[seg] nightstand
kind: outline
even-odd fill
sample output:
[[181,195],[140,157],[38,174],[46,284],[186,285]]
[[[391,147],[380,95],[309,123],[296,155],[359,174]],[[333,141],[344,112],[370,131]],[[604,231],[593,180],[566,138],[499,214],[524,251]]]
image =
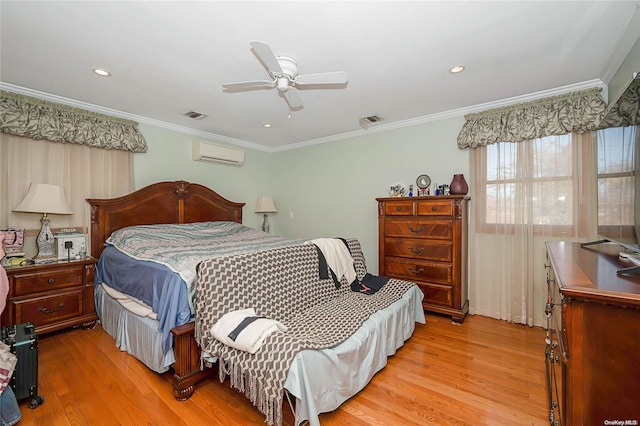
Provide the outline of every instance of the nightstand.
[[36,331],[39,335],[74,326],[81,325],[89,326],[94,324],[97,319],[94,302],[94,277],[96,260],[90,257],[80,260],[65,261],[16,267],[5,267],[9,281],[9,292],[5,309],[2,314],[1,321],[2,326],[31,322],[36,326]]

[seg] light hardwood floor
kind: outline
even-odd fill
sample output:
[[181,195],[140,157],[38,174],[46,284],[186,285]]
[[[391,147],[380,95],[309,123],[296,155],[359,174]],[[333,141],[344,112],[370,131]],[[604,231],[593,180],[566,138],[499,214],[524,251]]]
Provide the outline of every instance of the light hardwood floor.
[[[418,325],[413,336],[389,361],[387,366],[372,379],[365,389],[333,412],[320,415],[322,425],[547,425],[544,356],[544,330],[478,316],[468,316],[463,325],[453,325],[448,317],[427,314],[427,325]],[[92,330],[75,329],[41,337],[39,341],[39,394],[45,397],[45,403],[35,409],[28,409],[26,400],[21,402],[22,425],[201,425],[264,425],[264,418],[244,396],[215,378],[199,385],[191,398],[184,402],[176,402],[171,394],[170,373],[159,375],[149,370],[134,358],[118,350],[113,341],[99,326]],[[293,418],[287,405],[284,409],[286,425],[293,425]]]

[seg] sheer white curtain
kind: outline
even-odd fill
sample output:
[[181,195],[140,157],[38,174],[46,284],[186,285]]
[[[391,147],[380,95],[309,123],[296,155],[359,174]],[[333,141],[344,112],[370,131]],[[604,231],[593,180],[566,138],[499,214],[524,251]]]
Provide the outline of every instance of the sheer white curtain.
[[133,169],[133,153],[121,150],[110,150],[75,144],[50,142],[2,133],[0,139],[0,228],[14,227],[27,229],[27,237],[24,245],[28,255],[35,254],[35,237],[39,231],[41,214],[19,213],[11,211],[27,193],[30,184],[34,182],[54,184],[62,186],[73,215],[51,215],[51,228],[80,227],[87,233],[90,223],[90,210],[85,198],[103,198],[121,196],[134,190]]
[[602,129],[597,131],[598,157],[597,167],[598,171],[597,189],[598,205],[603,207],[599,209],[598,230],[599,235],[607,236],[621,242],[634,244],[638,241],[640,236],[636,235],[635,223],[640,222],[633,216],[640,213],[640,207],[633,205],[636,201],[635,193],[640,182],[636,175],[639,152],[636,152],[636,147],[640,145],[640,126],[627,126]]
[[595,188],[596,175],[595,154],[595,141],[591,132],[547,137],[515,143],[503,142],[481,146],[471,150],[471,178],[474,203],[470,239],[470,313],[483,315],[519,323],[544,326],[544,310],[546,291],[544,242],[551,239],[595,238],[596,205]]

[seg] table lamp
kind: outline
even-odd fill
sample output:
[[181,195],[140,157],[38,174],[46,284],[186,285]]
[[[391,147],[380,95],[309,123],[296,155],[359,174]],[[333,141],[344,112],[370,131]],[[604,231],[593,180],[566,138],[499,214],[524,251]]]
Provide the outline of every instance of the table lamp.
[[269,233],[270,227],[268,220],[268,213],[273,213],[278,212],[274,205],[273,198],[263,195],[258,198],[257,208],[256,206],[255,213],[264,213],[264,220],[262,226],[262,230]]
[[38,248],[38,255],[33,259],[35,263],[42,263],[56,259],[54,251],[54,238],[50,228],[48,214],[73,214],[66,200],[62,187],[56,185],[40,183],[31,183],[28,191],[25,197],[13,211],[17,212],[40,213],[44,215],[41,219],[41,229],[36,241]]

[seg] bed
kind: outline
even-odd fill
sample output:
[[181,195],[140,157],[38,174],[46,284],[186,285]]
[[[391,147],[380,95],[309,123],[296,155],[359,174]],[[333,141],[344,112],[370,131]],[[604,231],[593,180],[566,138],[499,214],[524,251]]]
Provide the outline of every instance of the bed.
[[[412,334],[416,323],[425,323],[421,304],[422,294],[415,286],[409,286],[406,292],[383,308],[376,311],[343,342],[328,349],[303,349],[294,356],[283,387],[296,399],[294,411],[296,425],[306,419],[313,425],[318,424],[318,414],[334,409],[365,386],[376,372],[386,364],[387,357],[393,354]],[[91,209],[91,253],[102,260],[106,242],[113,233],[124,228],[139,225],[166,224],[189,224],[207,222],[227,222],[241,224],[243,204],[229,201],[204,186],[183,181],[155,183],[126,196],[112,199],[88,199]],[[190,398],[196,384],[212,374],[213,368],[201,368],[203,364],[215,364],[218,352],[202,354],[196,339],[196,322],[191,318],[171,328],[171,350],[162,350],[166,343],[156,313],[142,314],[126,308],[118,293],[97,281],[95,290],[96,310],[105,330],[114,337],[117,345],[137,358],[154,371],[162,372],[169,368],[173,369],[172,383],[174,396],[181,400]],[[300,247],[300,241],[294,241],[279,248],[271,248],[262,252],[272,256],[280,256],[294,250],[309,251],[308,247]],[[252,254],[240,253],[211,259],[207,264],[208,271],[228,261],[237,262]],[[361,254],[357,240],[348,240],[350,247]],[[212,315],[201,328],[207,329],[218,316]],[[360,268],[360,277],[367,270],[362,257]],[[278,423],[281,417],[267,417],[269,423]],[[226,373],[218,369],[222,379]],[[202,279],[197,276],[198,286]],[[199,295],[194,306],[201,300]],[[198,342],[204,343],[201,335]]]

